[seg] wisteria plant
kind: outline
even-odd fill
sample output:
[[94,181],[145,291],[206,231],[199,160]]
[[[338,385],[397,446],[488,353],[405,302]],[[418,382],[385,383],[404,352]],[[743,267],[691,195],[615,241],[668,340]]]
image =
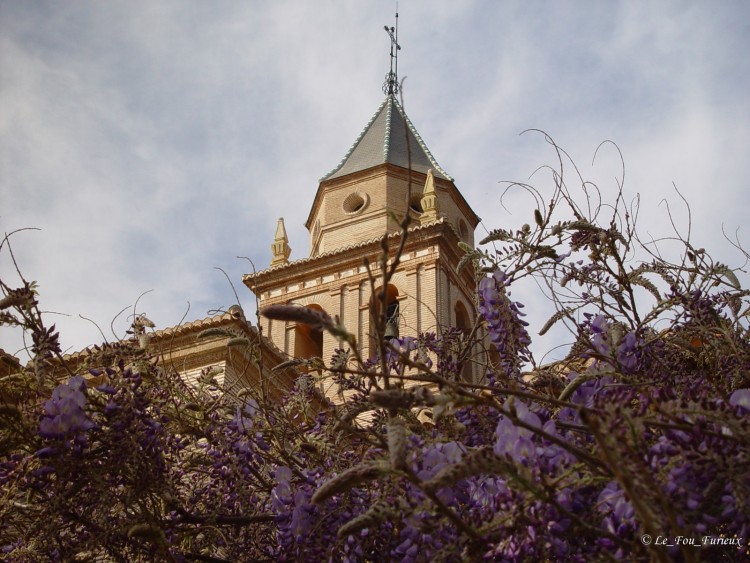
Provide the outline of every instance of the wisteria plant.
[[[459,268],[473,268],[477,277],[477,326],[387,340],[384,307],[373,306],[376,358],[364,358],[354,335],[323,312],[284,305],[261,311],[270,318],[306,323],[333,334],[342,344],[331,358],[320,358],[318,372],[302,373],[284,401],[272,400],[250,387],[240,393],[220,393],[209,375],[190,386],[132,338],[91,348],[85,365],[69,366],[61,356],[56,332],[42,323],[35,286],[21,277],[16,287],[1,281],[0,322],[25,331],[31,339],[31,361],[2,378],[0,414],[0,551],[7,560],[222,561],[652,561],[744,561],[750,556],[750,376],[749,302],[734,270],[678,235],[681,252],[670,262],[652,242],[643,243],[636,232],[634,204],[626,205],[621,188],[606,206],[596,188],[575,175],[581,193],[570,192],[567,155],[549,140],[558,158],[549,195],[522,183],[510,187],[525,190],[539,202],[521,228],[492,230],[477,249],[467,248]],[[532,352],[532,338],[558,324],[567,326],[571,334],[568,355],[554,363],[538,363]],[[544,326],[530,327],[511,291],[526,284],[541,288],[554,309]],[[373,287],[385,286],[397,269],[409,223],[404,218],[401,248],[384,248],[378,267],[369,265]],[[345,400],[311,413],[303,407],[316,392],[315,378],[334,380]],[[483,378],[471,381],[461,375],[467,361],[482,367]]]

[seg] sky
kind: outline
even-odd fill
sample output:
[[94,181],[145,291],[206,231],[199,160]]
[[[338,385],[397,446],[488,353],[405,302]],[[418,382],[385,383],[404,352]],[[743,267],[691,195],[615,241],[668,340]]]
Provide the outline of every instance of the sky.
[[[161,328],[204,317],[237,301],[251,314],[256,301],[240,276],[269,266],[276,220],[284,216],[294,260],[309,255],[309,239],[304,224],[320,178],[336,166],[383,100],[382,83],[389,66],[389,39],[382,26],[394,24],[395,2],[379,0],[204,1],[200,0],[24,1],[0,0],[0,233],[26,228],[10,238],[18,267],[26,279],[38,281],[46,321],[60,329],[62,346],[69,353],[106,338],[122,337],[133,312],[144,313]],[[542,129],[567,151],[585,178],[597,182],[605,197],[613,195],[622,176],[615,147],[602,141],[615,142],[624,160],[626,196],[641,195],[640,231],[656,237],[670,234],[665,198],[680,230],[690,226],[692,240],[732,266],[743,266],[743,257],[723,238],[722,229],[750,247],[748,179],[750,168],[750,4],[743,1],[544,1],[400,0],[399,11],[399,69],[405,110],[438,162],[482,219],[476,239],[488,230],[531,222],[534,204],[519,195],[500,200],[507,181],[530,181],[548,194],[549,181],[534,170],[556,159],[542,135],[523,130]],[[20,282],[8,251],[0,252],[0,278],[12,287]],[[0,327],[0,347],[24,359],[16,332]],[[532,321],[541,315],[542,304],[526,303]],[[691,204],[689,216],[677,190]]]

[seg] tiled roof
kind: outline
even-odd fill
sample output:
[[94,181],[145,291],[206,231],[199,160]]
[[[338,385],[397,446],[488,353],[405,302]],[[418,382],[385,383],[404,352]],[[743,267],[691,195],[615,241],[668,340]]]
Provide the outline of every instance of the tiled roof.
[[152,333],[152,338],[162,338],[183,335],[183,334],[196,333],[209,328],[218,327],[229,322],[239,320],[243,318],[241,314],[231,311],[223,313],[174,326],[163,329],[157,330]]
[[4,350],[0,347],[0,375],[6,375],[15,372],[21,368],[21,364],[19,359]]
[[[226,312],[213,316],[185,323],[148,333],[151,338],[157,340],[166,338],[179,336],[192,333],[196,334],[201,331],[210,328],[218,327],[233,320],[237,320],[239,318],[230,312]],[[81,350],[63,355],[63,360],[68,361],[75,361],[85,358],[93,352],[89,346]]]
[[409,163],[405,131],[408,133],[412,169],[425,174],[431,168],[435,176],[452,181],[451,177],[439,166],[405,113],[403,108],[393,95],[388,95],[375,114],[337,167],[321,179],[321,181],[340,177],[386,163],[392,164],[405,168],[409,168]]
[[[231,306],[229,311],[212,316],[188,322],[147,333],[151,338],[151,342],[192,334],[196,335],[202,331],[211,328],[221,327],[234,321],[244,321],[244,315],[238,306]],[[89,356],[92,352],[91,348],[87,347],[82,350],[63,355],[63,360],[68,361],[76,361]],[[250,323],[245,322],[240,324],[247,331],[255,334],[256,330]],[[265,343],[270,345],[275,349],[277,348],[269,340]]]

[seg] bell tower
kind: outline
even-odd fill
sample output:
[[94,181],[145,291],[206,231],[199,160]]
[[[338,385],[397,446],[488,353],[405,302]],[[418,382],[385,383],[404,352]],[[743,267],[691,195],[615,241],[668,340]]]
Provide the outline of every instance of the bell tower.
[[[473,246],[475,228],[480,220],[455,185],[451,176],[438,164],[397,99],[398,83],[394,68],[398,46],[394,28],[386,28],[391,38],[391,70],[386,76],[384,100],[339,164],[320,180],[305,224],[310,234],[309,256],[290,261],[290,249],[281,219],[272,246],[274,258],[269,268],[243,277],[243,281],[257,296],[260,307],[275,304],[294,304],[324,311],[338,317],[347,330],[355,335],[363,357],[372,356],[375,352],[371,339],[371,305],[379,291],[385,294],[387,329],[392,336],[416,335],[421,332],[439,332],[447,327],[469,328],[473,324],[475,281],[470,267],[455,273],[463,252],[459,247],[460,242]],[[327,361],[341,344],[334,336],[290,322],[274,321],[264,318],[261,322],[264,335],[289,356],[301,358],[320,357]],[[398,268],[387,287],[371,287],[365,260],[376,266],[382,253],[384,237],[392,260],[403,236],[396,218],[402,219],[407,213],[411,218]]]

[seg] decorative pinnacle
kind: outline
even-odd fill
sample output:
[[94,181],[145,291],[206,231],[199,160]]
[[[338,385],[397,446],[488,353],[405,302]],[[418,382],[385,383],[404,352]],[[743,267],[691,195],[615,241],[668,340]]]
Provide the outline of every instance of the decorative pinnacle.
[[423,196],[420,202],[423,210],[420,218],[420,224],[423,224],[435,221],[439,218],[439,211],[437,194],[435,188],[435,183],[432,169],[428,169],[426,180],[423,190]]
[[279,265],[283,265],[288,263],[288,259],[291,252],[291,247],[289,246],[283,218],[278,218],[276,231],[273,244],[271,245],[272,253],[271,267]]
[[398,79],[398,52],[401,48],[398,42],[398,14],[397,11],[395,15],[396,22],[394,27],[383,26],[390,38],[390,71],[386,74],[385,81],[383,85],[383,92],[389,95],[393,95],[397,94],[399,90]]

